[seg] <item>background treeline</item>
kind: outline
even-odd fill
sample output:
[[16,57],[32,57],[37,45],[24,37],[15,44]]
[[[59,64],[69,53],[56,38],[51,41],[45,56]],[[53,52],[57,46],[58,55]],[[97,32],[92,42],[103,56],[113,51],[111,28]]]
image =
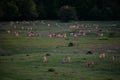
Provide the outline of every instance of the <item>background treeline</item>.
[[82,20],[119,20],[120,18],[120,1],[118,0],[0,0],[0,20],[28,20],[45,19],[62,19],[63,16],[63,20],[69,17],[69,19]]

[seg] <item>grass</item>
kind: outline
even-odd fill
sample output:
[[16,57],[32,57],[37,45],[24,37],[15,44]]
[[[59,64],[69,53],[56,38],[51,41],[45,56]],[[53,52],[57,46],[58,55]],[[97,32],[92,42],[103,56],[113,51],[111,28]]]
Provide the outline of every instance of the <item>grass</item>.
[[[70,80],[68,79],[72,80],[76,79],[77,80],[84,78],[84,80],[89,80],[87,79],[93,80],[93,79],[97,80],[101,80],[101,79],[105,80],[108,79],[119,80],[120,77],[119,76],[120,72],[119,74],[120,64],[119,58],[120,57],[116,58],[115,62],[111,63],[108,60],[109,56],[114,54],[108,54],[105,60],[101,61],[98,57],[98,54],[89,55],[85,54],[71,54],[51,53],[51,56],[48,57],[48,62],[46,63],[42,63],[41,59],[42,57],[45,53],[32,53],[34,54],[29,54],[29,56],[26,56],[26,54],[20,54],[9,56],[5,56],[1,57],[1,65],[0,63],[1,68],[0,68],[3,76],[0,77],[3,78],[9,77],[13,79],[13,80],[17,78],[18,80],[22,79],[23,80],[29,79],[33,80],[40,79],[47,80],[47,79],[51,80],[55,79],[56,80],[66,80],[64,79]],[[62,59],[65,55],[69,55],[71,58],[71,62],[69,63],[64,63],[63,64]],[[93,60],[95,63],[95,67],[88,68],[86,62],[88,60]],[[55,71],[53,72],[48,72],[48,69],[51,68],[55,69]],[[116,56],[120,56],[119,54],[116,54]],[[8,66],[9,64],[9,68]],[[87,59],[84,59],[85,58]]]
[[[118,80],[120,79],[119,74],[120,76],[120,56],[119,51],[120,53],[120,48],[119,43],[120,45],[120,40],[119,36],[115,37],[108,37],[109,32],[113,31],[117,33],[118,36],[120,31],[116,29],[118,29],[120,24],[119,21],[110,21],[112,22],[107,21],[101,22],[103,21],[82,21],[78,22],[62,23],[55,21],[43,21],[46,23],[42,25],[41,21],[35,21],[33,22],[26,23],[22,24],[19,24],[15,22],[14,25],[10,25],[10,22],[8,22],[0,23],[1,27],[0,28],[0,80]],[[102,29],[105,36],[101,37],[96,35],[97,31],[93,28],[92,27],[93,32],[84,36],[74,37],[69,36],[66,38],[55,38],[57,37],[49,38],[48,39],[47,34],[55,32],[56,33],[67,33],[67,35],[74,30],[69,29],[69,26],[79,24],[77,23],[87,25],[99,24],[101,30]],[[33,31],[36,33],[42,33],[42,37],[34,36],[36,37],[28,37],[25,35],[28,31],[27,30],[28,27],[33,27]],[[21,32],[21,35],[17,37],[12,33],[9,34],[5,33],[6,29],[10,29],[12,31],[16,30],[17,31],[21,30]],[[67,63],[63,63],[63,57],[65,57],[66,56],[70,56],[71,58],[71,62]],[[104,60],[100,60],[99,57],[99,53],[102,53],[100,52],[104,52],[106,53],[106,57]],[[91,60],[90,61],[95,61],[95,66],[93,67],[87,67],[87,61]],[[42,60],[42,56],[47,54],[51,55],[47,56],[48,62],[43,64]],[[115,56],[115,60],[113,63],[109,62],[109,58],[114,55]],[[67,47],[70,42],[74,43],[74,47]],[[90,50],[95,54],[89,55],[85,54]],[[25,30],[22,30],[21,29],[21,26],[24,26]],[[51,23],[50,27],[47,26],[47,23]],[[55,71],[48,71],[49,69],[53,69]],[[18,28],[14,29],[14,27],[15,26]],[[56,25],[57,22],[59,26]],[[105,31],[108,30],[108,32]]]

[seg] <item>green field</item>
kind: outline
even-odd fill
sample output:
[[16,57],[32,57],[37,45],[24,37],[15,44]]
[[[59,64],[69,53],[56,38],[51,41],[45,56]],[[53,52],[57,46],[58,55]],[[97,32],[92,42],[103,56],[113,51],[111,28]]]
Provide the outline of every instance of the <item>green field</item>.
[[[76,22],[62,23],[58,21],[50,21],[44,20],[46,21],[24,21],[20,22],[16,21],[17,22],[0,22],[0,80],[120,80],[120,22],[118,21],[80,21]],[[63,36],[59,38],[57,37],[52,35],[52,38],[48,37],[49,34],[54,34],[62,34],[66,33],[67,37],[63,37]],[[67,63],[63,63],[63,59],[66,55],[71,57],[71,62]],[[42,62],[42,56],[47,54],[50,54],[50,56],[47,56],[48,61],[45,63]],[[103,52],[107,55],[106,56],[104,60],[100,60],[99,58],[99,54]],[[88,67],[87,65],[87,61],[92,61],[95,63],[94,67]],[[112,56],[115,56],[115,61],[113,62],[109,62],[109,58]],[[74,45],[71,47],[67,46],[71,41]],[[29,37],[28,34],[30,32],[34,34],[34,36]],[[93,54],[85,54],[89,51],[93,51]],[[72,28],[71,30],[70,26],[77,26],[79,27]],[[47,71],[52,68],[55,71]],[[70,33],[76,34],[71,36]],[[32,27],[32,31],[28,29]],[[17,32],[19,35],[15,36]],[[85,32],[81,32],[82,29]],[[101,36],[99,34],[105,34]],[[50,26],[47,25],[50,24]],[[85,33],[85,35],[82,34]],[[11,32],[6,32],[9,31]]]

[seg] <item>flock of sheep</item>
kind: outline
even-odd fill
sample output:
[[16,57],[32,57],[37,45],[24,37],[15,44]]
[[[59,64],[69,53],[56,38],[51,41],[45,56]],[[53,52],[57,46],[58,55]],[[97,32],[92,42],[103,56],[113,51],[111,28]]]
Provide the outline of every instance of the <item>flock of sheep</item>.
[[[88,33],[93,33],[98,36],[104,36],[104,32],[108,32],[108,31],[107,29],[103,30],[101,29],[99,24],[87,24],[75,23],[71,25],[64,25],[67,26],[68,26],[68,30],[70,30],[69,34],[65,32],[61,33],[51,32],[46,35],[47,36],[51,38],[52,37],[53,37],[62,38],[60,37],[66,38],[68,36],[74,36],[72,37],[83,36],[90,34]],[[37,25],[38,26],[37,24],[39,24],[43,26],[43,25],[48,27],[50,28],[52,26],[56,26],[58,28],[64,27],[65,26],[61,25],[58,23],[54,24],[54,25],[50,23],[42,21],[40,22],[36,22],[36,24],[34,22],[22,21],[24,22],[16,22],[16,23],[14,22],[10,22],[10,26],[14,28],[10,29],[7,29],[6,32],[10,34],[11,33],[16,35],[14,36],[20,36],[21,34],[25,34],[25,36],[33,37],[34,36],[38,36],[40,37],[44,35],[44,33],[42,33],[39,31],[35,32],[37,31],[34,31],[34,27],[30,26],[28,27],[24,26],[23,25],[28,25],[30,24],[35,26]],[[21,25],[23,26],[20,26],[17,25]],[[25,31],[26,29],[26,33]]]
[[[90,33],[94,30],[97,32],[98,31],[97,35],[98,34],[100,36],[104,36],[102,29],[100,29],[98,24],[76,24],[78,25],[73,25],[69,26],[69,29],[74,30],[76,30],[76,32],[71,32],[69,36],[74,36],[74,37],[78,36],[83,35],[83,36],[87,34],[85,33]],[[25,26],[24,28],[23,25],[19,31],[18,32],[16,25],[15,27],[15,23],[13,22],[11,22],[11,26],[14,26],[14,30],[7,29],[6,32],[10,34],[11,33],[15,33],[16,36],[19,36],[21,32],[21,30],[25,30]],[[56,33],[58,34],[54,33],[50,33],[49,35],[48,33],[48,37],[50,37],[50,38],[55,36],[58,37],[67,37],[67,34],[65,33]],[[35,32],[34,32],[32,27],[28,27],[26,30],[27,30],[27,36],[31,37],[34,36],[35,36]],[[71,60],[72,59],[68,56],[66,56],[63,58],[63,62],[70,62]],[[94,66],[94,61],[87,61],[87,65],[88,67],[93,66]],[[101,60],[105,59],[105,53],[101,53],[99,56],[99,57]],[[42,58],[43,63],[46,63],[47,62],[47,58],[48,57],[44,56]],[[49,27],[52,25],[50,23],[46,23],[43,21],[41,21],[41,24],[47,24],[48,28]],[[113,57],[112,55],[109,59],[110,62],[113,62],[115,59],[114,55]],[[22,22],[19,24],[29,24],[29,22]],[[60,26],[57,22],[56,25],[56,26]],[[37,34],[40,36],[41,36],[41,34]],[[107,28],[106,31],[108,31]]]
[[[67,56],[66,55],[63,59],[63,62],[66,63],[70,62],[71,61],[71,57]],[[88,67],[93,67],[95,63],[93,62],[95,61],[88,61],[86,62]],[[101,60],[105,59],[105,53],[100,53],[99,56],[100,61]],[[42,58],[42,62],[45,63],[46,63],[48,59],[47,60],[47,56],[43,56]],[[115,58],[115,56],[111,56],[110,58],[109,56],[109,62],[114,62]]]

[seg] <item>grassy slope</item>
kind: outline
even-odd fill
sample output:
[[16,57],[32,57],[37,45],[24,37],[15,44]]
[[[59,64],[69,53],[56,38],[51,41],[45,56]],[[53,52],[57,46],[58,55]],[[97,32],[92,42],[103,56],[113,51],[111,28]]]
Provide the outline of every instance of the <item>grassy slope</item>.
[[[9,53],[14,55],[2,56],[4,55],[0,56],[0,80],[118,80],[120,79],[119,74],[120,76],[120,61],[119,46],[120,38],[108,38],[108,40],[98,40],[102,38],[100,37],[94,37],[90,36],[74,38],[70,37],[66,39],[62,38],[52,38],[42,37],[44,38],[36,37],[30,37],[22,36],[16,37],[13,35],[2,32],[0,35],[0,50],[2,54],[6,54]],[[28,27],[30,26],[34,26],[35,28],[34,30],[39,29],[37,30],[41,30],[41,32],[46,34],[50,32],[67,32],[71,31],[68,28],[69,25],[73,25],[75,23],[60,23],[58,24],[65,27],[59,27],[59,30],[55,25],[56,22],[52,21],[53,22],[48,21],[54,25],[50,27],[53,27],[49,29],[46,24],[40,24],[36,22],[36,26],[32,24],[27,25],[25,24],[24,26]],[[95,63],[95,67],[89,69],[86,65],[87,60],[93,60]],[[96,53],[103,52],[103,51],[107,53],[106,55],[106,59],[102,61],[98,59],[99,54]],[[48,57],[48,62],[46,63],[42,63],[41,59],[44,54],[48,53],[52,55]],[[71,57],[71,62],[69,63],[62,63],[62,58],[67,55]],[[108,58],[113,55],[115,55],[116,59],[114,63],[109,63]],[[91,55],[87,55],[85,54],[88,50],[92,50],[95,54]],[[67,46],[69,42],[74,42],[76,46],[72,47]],[[49,67],[50,68],[54,68],[56,72],[48,72]],[[101,25],[104,24],[109,24],[108,22],[95,22]],[[7,29],[12,27],[8,25],[7,25],[1,28],[3,29]],[[82,22],[80,23],[87,24],[93,24],[94,22]],[[118,23],[116,22],[110,22],[110,24],[113,24]],[[19,27],[23,25],[18,25],[17,25]],[[47,20],[46,23],[48,23]],[[26,55],[30,54],[29,55],[29,56]],[[77,54],[80,53],[82,54]]]

